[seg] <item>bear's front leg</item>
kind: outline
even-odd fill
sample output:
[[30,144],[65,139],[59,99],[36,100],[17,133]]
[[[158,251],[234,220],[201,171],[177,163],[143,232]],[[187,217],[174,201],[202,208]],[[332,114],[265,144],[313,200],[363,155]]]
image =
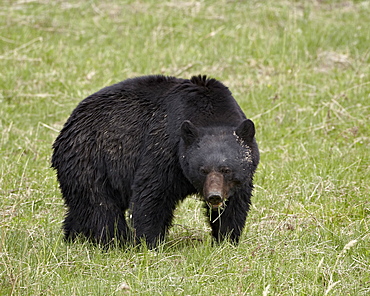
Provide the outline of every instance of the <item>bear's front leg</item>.
[[208,213],[210,218],[210,223],[212,230],[212,235],[218,243],[224,240],[224,239],[228,239],[232,242],[237,244],[244,227],[248,211],[250,206],[249,199],[233,197],[228,201],[226,203],[226,207],[223,209],[212,210],[214,209],[208,209]]
[[[134,232],[134,242],[139,243],[143,238],[150,247],[155,247],[159,242],[163,240],[169,227],[171,226],[173,218],[173,213],[178,203],[190,194],[195,193],[195,189],[183,175],[181,168],[177,162],[173,160],[172,156],[174,152],[170,150],[163,149],[159,155],[150,151],[143,155],[140,165],[136,171],[133,183],[131,187],[132,193],[130,200],[131,218],[131,222]],[[167,147],[171,147],[171,144],[167,143]]]
[[134,194],[131,203],[132,219],[131,223],[134,230],[134,242],[139,244],[143,238],[151,249],[156,246],[159,242],[163,241],[166,233],[172,222],[173,216],[173,212],[176,206],[175,202],[169,198],[167,198],[165,193],[157,193],[150,190],[144,190],[139,193]]

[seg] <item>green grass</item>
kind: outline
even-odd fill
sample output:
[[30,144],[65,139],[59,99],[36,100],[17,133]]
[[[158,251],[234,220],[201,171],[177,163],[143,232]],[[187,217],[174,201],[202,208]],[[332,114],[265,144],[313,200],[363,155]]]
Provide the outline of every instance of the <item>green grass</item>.
[[[370,52],[370,1],[272,1],[117,1],[3,1],[0,7],[0,295],[368,295],[370,291]],[[206,74],[221,80],[229,87],[247,115],[255,121],[261,153],[261,161],[256,177],[253,204],[240,245],[235,247],[226,243],[219,246],[213,246],[200,201],[190,197],[177,209],[175,221],[165,243],[156,252],[144,248],[113,249],[107,252],[83,242],[68,245],[63,241],[60,227],[65,211],[54,173],[50,168],[51,145],[70,113],[80,100],[103,87],[133,76],[158,73],[187,77],[198,74]]]

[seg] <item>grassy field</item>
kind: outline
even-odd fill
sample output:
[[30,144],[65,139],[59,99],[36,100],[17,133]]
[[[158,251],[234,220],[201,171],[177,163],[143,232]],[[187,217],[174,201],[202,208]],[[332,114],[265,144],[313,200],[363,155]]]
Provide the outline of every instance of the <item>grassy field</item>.
[[[215,1],[99,1],[1,0],[0,5],[0,295],[370,295],[370,286],[370,1],[281,0]],[[177,210],[175,223],[164,244],[155,252],[144,248],[114,249],[106,252],[85,242],[66,245],[62,238],[61,225],[65,211],[54,173],[50,168],[51,146],[63,124],[80,100],[103,87],[128,78],[146,74],[165,74],[188,78],[193,75],[206,74],[221,80],[229,87],[249,118],[255,121],[261,153],[261,162],[256,176],[253,203],[240,244],[236,247],[225,243],[219,246],[213,246],[200,201],[190,196]]]

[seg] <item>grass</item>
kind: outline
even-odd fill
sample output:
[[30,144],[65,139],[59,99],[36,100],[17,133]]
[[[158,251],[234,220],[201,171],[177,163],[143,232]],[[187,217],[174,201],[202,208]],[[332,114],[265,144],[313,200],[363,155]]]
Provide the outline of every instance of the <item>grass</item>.
[[[370,62],[369,1],[271,1],[108,1],[0,1],[0,295],[368,295],[370,291],[370,158]],[[226,243],[214,247],[198,200],[190,197],[177,209],[175,223],[165,242],[156,252],[144,248],[114,249],[106,252],[85,242],[65,244],[60,229],[65,211],[54,173],[50,168],[51,145],[70,113],[80,100],[103,87],[130,77],[155,73],[187,77],[201,73],[220,79],[229,87],[247,115],[255,121],[262,159],[255,181],[253,204],[240,245],[235,247]]]

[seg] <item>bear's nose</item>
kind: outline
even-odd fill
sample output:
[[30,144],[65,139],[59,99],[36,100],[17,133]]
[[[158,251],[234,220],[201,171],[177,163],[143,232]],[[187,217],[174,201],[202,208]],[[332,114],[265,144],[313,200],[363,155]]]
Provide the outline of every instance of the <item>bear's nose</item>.
[[210,204],[214,205],[218,205],[222,202],[222,198],[221,194],[217,193],[210,193],[207,198]]

